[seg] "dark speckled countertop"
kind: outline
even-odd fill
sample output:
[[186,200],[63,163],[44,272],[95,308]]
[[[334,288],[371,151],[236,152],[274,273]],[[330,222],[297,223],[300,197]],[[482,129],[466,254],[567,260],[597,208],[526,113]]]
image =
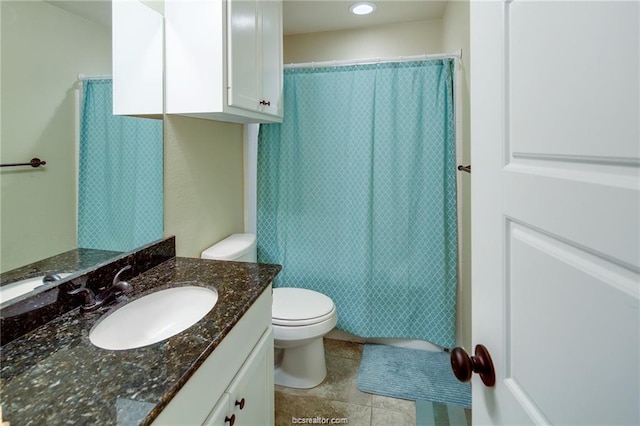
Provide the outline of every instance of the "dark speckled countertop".
[[183,258],[173,258],[130,280],[134,290],[131,300],[156,291],[180,285],[199,285],[217,289],[218,301],[214,308],[198,323],[181,333],[168,339],[142,348],[122,351],[102,350],[89,342],[89,332],[99,317],[121,305],[109,306],[91,314],[83,314],[76,309],[3,346],[0,353],[1,393],[3,420],[11,422],[11,426],[51,424],[150,424],[193,373],[212,352],[280,271],[280,266],[274,265],[228,262]]

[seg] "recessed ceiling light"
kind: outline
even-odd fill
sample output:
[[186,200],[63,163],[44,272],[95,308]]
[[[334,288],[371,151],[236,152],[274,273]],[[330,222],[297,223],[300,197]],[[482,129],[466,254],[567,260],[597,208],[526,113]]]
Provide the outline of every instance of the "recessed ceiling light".
[[375,4],[370,2],[358,2],[353,4],[349,7],[349,11],[354,14],[359,15],[364,15],[368,14],[373,13],[376,9],[377,8]]

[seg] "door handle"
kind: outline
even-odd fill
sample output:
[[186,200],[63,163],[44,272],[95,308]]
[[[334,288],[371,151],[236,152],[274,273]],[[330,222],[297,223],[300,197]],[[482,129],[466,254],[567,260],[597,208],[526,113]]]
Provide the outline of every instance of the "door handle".
[[484,345],[478,344],[475,348],[475,356],[469,356],[464,349],[457,347],[451,351],[451,366],[455,376],[460,381],[465,382],[469,381],[473,372],[478,373],[483,383],[488,387],[493,387],[495,384],[495,369],[490,355],[487,349]]

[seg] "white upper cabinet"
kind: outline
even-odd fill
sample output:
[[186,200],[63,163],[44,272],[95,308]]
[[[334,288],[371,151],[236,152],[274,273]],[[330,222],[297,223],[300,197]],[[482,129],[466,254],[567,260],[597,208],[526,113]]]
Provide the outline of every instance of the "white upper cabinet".
[[282,122],[283,112],[283,103],[282,99],[283,85],[283,60],[282,47],[283,39],[282,16],[282,1],[263,1],[258,3],[262,6],[261,21],[261,29],[259,41],[261,41],[260,56],[261,70],[260,77],[263,108],[264,112],[280,118]]
[[166,113],[216,120],[242,123],[282,121],[282,1],[240,0],[166,0],[165,5],[165,63]]
[[139,1],[112,1],[112,51],[113,73],[113,115],[129,115],[161,117],[163,113],[163,27],[164,23],[162,14]]

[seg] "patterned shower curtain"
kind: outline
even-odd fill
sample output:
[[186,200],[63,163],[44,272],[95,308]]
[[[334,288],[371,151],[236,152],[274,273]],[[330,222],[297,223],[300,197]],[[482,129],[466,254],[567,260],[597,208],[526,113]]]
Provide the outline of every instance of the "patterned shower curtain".
[[284,79],[284,123],[260,126],[258,149],[258,261],[284,265],[274,285],[280,287],[303,287],[321,292],[334,299],[338,312],[338,328],[365,338],[409,338],[422,339],[446,347],[454,347],[457,279],[457,232],[455,148],[453,102],[453,59],[309,69],[286,69]]
[[98,80],[87,80],[83,82],[83,98],[81,115],[78,214],[78,247],[118,251],[128,251],[163,237],[163,133],[162,120],[156,120],[112,115],[112,81],[108,79]]

